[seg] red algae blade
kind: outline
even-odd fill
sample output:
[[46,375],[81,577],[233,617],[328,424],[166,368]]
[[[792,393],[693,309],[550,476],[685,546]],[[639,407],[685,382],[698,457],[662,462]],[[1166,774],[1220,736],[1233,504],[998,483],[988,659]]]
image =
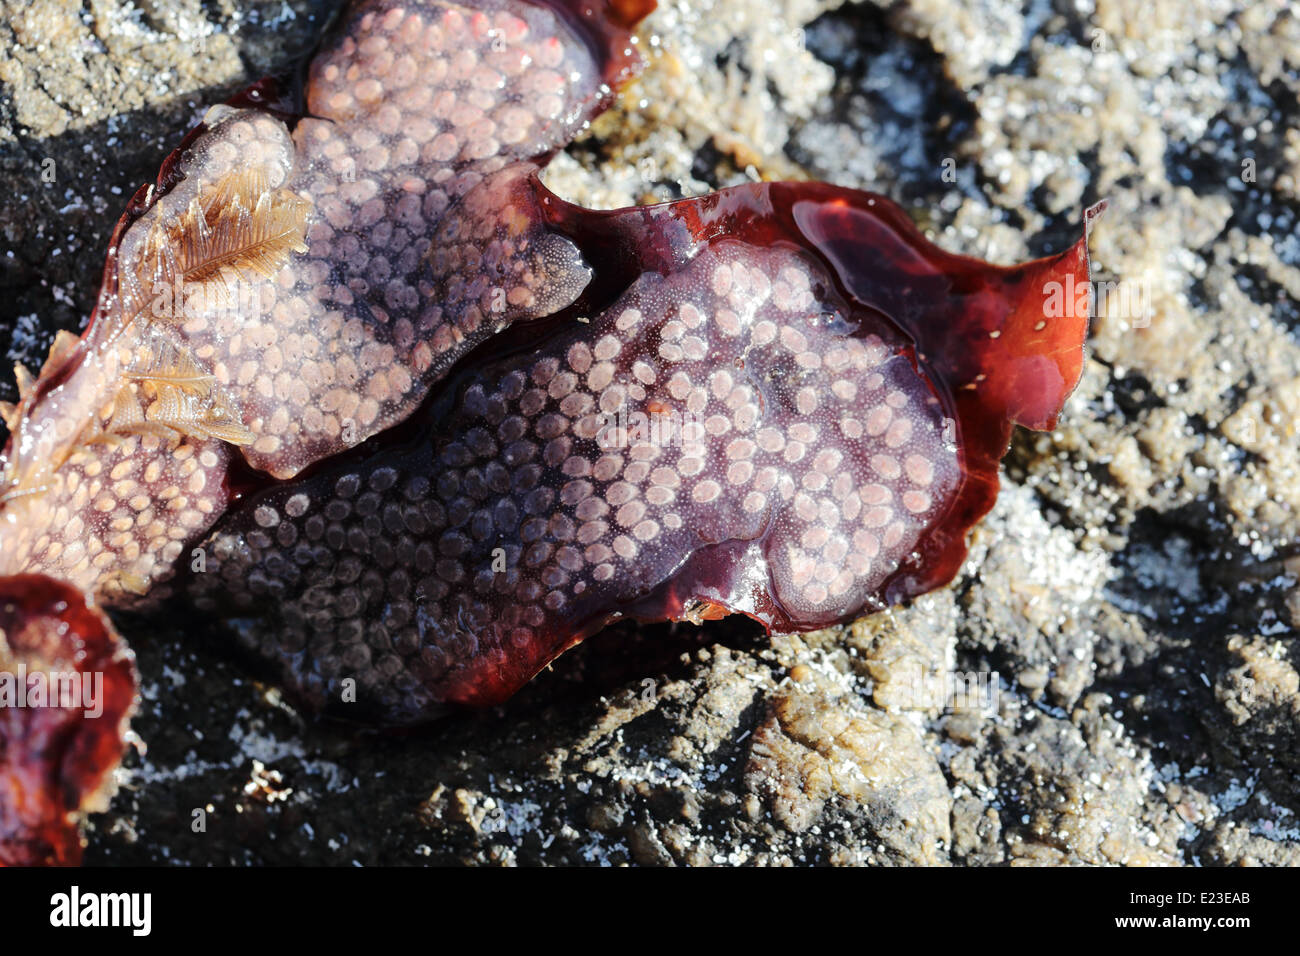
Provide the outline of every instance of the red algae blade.
[[[352,5],[293,86],[268,79],[211,111],[131,203],[112,238],[98,305],[80,343],[63,339],[16,409],[0,515],[0,663],[53,672],[74,648],[107,679],[105,716],[93,724],[66,707],[37,713],[0,709],[0,862],[75,862],[81,849],[76,824],[117,765],[136,685],[129,655],[95,606],[186,597],[198,611],[238,621],[241,648],[311,710],[392,726],[426,721],[450,704],[488,705],[507,698],[557,655],[620,617],[703,621],[739,612],[783,633],[844,622],[946,584],[961,566],[969,530],[992,506],[1012,425],[1051,429],[1081,373],[1091,304],[1086,237],[1060,255],[1008,268],[939,250],[884,196],[816,183],[756,183],[658,206],[591,212],[549,193],[536,175],[640,66],[633,31],[651,0],[486,0],[478,4],[370,0]],[[156,308],[158,286],[193,285],[206,294],[198,309]]]
[[[605,212],[584,211],[547,193],[533,177],[497,194],[525,217],[530,236],[561,235],[577,249],[593,278],[562,319],[504,334],[463,362],[420,414],[420,430],[251,497],[225,518],[205,545],[217,572],[194,576],[187,586],[199,607],[244,619],[246,647],[313,708],[396,723],[418,722],[448,703],[484,705],[506,698],[559,653],[617,618],[702,619],[742,612],[779,631],[813,629],[873,611],[950,581],[966,552],[965,535],[996,497],[998,464],[1014,421],[1053,419],[1079,374],[1087,316],[1068,316],[1045,335],[1043,294],[1052,281],[1087,283],[1085,249],[1008,269],[944,252],[925,240],[898,207],[883,197],[819,184],[750,184],[697,200]],[[340,705],[339,680],[362,687],[363,706]],[[521,202],[519,189],[531,185],[535,202]]]
[[656,0],[528,0],[534,3],[554,9],[568,18],[585,36],[599,64],[604,83],[613,89],[641,70],[643,64],[634,47],[633,33],[637,27],[657,6]]
[[86,811],[102,810],[113,787],[112,773],[124,753],[127,722],[135,704],[137,689],[133,658],[104,615],[72,587],[39,574],[0,578],[0,865],[77,864],[83,850],[77,823]]

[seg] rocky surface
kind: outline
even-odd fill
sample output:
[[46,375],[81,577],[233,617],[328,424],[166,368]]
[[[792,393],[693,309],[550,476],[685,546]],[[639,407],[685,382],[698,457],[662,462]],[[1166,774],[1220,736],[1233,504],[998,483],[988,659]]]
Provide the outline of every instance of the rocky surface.
[[[559,661],[507,706],[396,737],[306,721],[224,655],[222,634],[202,620],[120,621],[139,656],[146,696],[120,794],[91,829],[88,863],[868,864],[1300,864],[1300,590],[1296,590],[1300,390],[1300,18],[1275,0],[941,0],[842,4],[804,0],[668,0],[642,31],[649,71],[549,172],[552,188],[587,204],[613,205],[693,194],[750,177],[818,177],[895,196],[946,248],[1005,262],[1060,249],[1078,233],[1081,207],[1105,196],[1111,205],[1092,242],[1097,279],[1116,282],[1093,329],[1089,367],[1055,434],[1018,434],[1006,462],[1003,493],[956,582],[910,606],[824,632],[768,639],[744,622],[611,629]],[[37,365],[57,327],[79,327],[93,301],[108,233],[127,198],[208,104],[309,47],[334,8],[327,0],[175,2],[0,0],[0,290],[0,341],[11,357]]]

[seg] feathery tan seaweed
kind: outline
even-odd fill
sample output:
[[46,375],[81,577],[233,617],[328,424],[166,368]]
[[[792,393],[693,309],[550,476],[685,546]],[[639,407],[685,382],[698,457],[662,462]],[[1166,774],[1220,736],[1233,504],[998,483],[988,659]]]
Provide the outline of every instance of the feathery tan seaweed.
[[[117,306],[95,332],[94,351],[99,355],[120,347],[129,329],[141,338],[134,352],[148,357],[106,381],[83,427],[56,448],[42,448],[39,460],[23,461],[20,453],[4,462],[4,490],[0,502],[40,490],[48,474],[62,465],[76,450],[98,443],[114,443],[131,435],[150,434],[218,439],[242,446],[254,438],[236,415],[213,375],[202,370],[191,351],[164,325],[144,325],[141,320],[156,319],[153,290],[163,287],[178,293],[196,287],[228,307],[239,283],[269,279],[284,266],[292,252],[306,252],[305,227],[312,204],[286,188],[272,189],[264,167],[234,169],[211,183],[201,183],[184,209],[166,216],[163,204],[155,206],[154,218],[133,262],[120,262]],[[15,435],[42,411],[31,406],[36,379],[24,366],[15,369],[20,395],[18,404],[0,403],[0,415]],[[59,333],[41,374],[55,370],[81,341],[69,333]],[[68,408],[50,408],[46,415],[67,414]]]

